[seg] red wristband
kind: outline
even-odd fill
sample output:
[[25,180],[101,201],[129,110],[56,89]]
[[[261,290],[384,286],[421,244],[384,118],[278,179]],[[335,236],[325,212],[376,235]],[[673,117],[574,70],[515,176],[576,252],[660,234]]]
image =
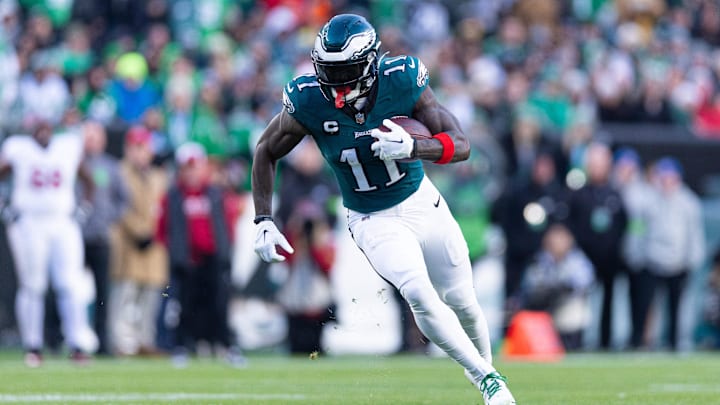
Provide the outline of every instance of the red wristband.
[[440,164],[446,164],[451,162],[455,152],[455,147],[453,141],[447,133],[442,132],[432,136],[433,138],[439,140],[443,147],[443,151],[441,157],[433,163]]

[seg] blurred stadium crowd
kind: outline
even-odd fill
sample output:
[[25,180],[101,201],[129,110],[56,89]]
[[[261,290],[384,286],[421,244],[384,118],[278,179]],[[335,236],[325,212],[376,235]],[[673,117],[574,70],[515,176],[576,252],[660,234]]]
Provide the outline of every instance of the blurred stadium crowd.
[[[689,129],[690,136],[706,139],[720,136],[720,4],[713,0],[193,0],[0,0],[0,135],[28,133],[38,121],[49,122],[56,129],[106,132],[108,154],[130,165],[143,162],[127,148],[148,145],[162,191],[131,197],[139,182],[119,171],[130,192],[125,210],[154,198],[160,203],[173,175],[183,181],[182,166],[199,156],[208,156],[210,182],[222,191],[231,223],[251,209],[247,199],[253,146],[269,119],[281,108],[281,87],[295,75],[313,72],[308,55],[318,29],[335,13],[350,12],[366,15],[380,33],[384,52],[420,56],[431,72],[431,85],[442,102],[457,116],[474,145],[470,162],[427,170],[449,202],[467,237],[473,261],[501,260],[505,278],[503,311],[506,324],[515,312],[526,309],[550,311],[567,349],[588,348],[581,333],[594,323],[601,323],[598,347],[610,347],[612,294],[616,276],[630,279],[631,335],[625,345],[637,348],[677,347],[676,325],[679,302],[691,273],[707,264],[709,255],[698,195],[683,183],[683,166],[671,156],[645,162],[636,151],[616,144],[599,130],[606,123],[662,124]],[[273,285],[273,269],[240,257],[252,273],[236,291],[279,302],[287,314],[291,349],[299,352],[321,350],[319,328],[332,319],[336,297],[330,282],[341,252],[333,246],[337,193],[312,145],[305,145],[287,159],[281,173],[279,219],[298,251],[284,283]],[[178,311],[170,299],[178,292],[164,291],[170,277],[186,277],[171,255],[142,270],[158,275],[130,274],[117,267],[122,260],[110,262],[110,291],[129,280],[152,286],[138,311],[153,314],[142,327],[153,334],[114,341],[108,352],[132,354],[173,348],[171,324]],[[720,345],[719,266],[703,291],[698,344]],[[128,248],[142,255],[172,243],[152,230],[158,220],[148,206],[140,220],[146,233]],[[655,289],[665,285],[670,304],[668,333],[653,334],[660,312],[653,312]],[[251,256],[250,237],[238,237],[234,250]],[[591,310],[591,292],[605,290],[601,311]],[[233,347],[221,332],[208,338]],[[403,349],[414,345],[411,331],[406,331]],[[177,153],[187,143],[203,150]],[[108,228],[109,249],[120,250]],[[120,311],[107,319],[134,318]],[[203,285],[207,280],[190,280],[187,285]],[[156,313],[162,313],[155,336]]]

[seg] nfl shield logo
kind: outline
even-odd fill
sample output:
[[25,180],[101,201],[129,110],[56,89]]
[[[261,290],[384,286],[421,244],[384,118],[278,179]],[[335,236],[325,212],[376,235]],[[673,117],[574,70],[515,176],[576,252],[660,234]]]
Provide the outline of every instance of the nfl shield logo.
[[355,119],[356,123],[361,125],[364,124],[365,120],[365,114],[360,112],[355,115]]

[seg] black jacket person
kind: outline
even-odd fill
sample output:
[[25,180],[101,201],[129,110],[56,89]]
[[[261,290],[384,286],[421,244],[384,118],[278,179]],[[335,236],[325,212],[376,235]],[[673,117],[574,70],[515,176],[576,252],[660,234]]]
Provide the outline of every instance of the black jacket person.
[[178,351],[192,350],[197,341],[202,340],[228,348],[235,347],[234,338],[228,324],[228,308],[230,295],[231,239],[231,221],[226,211],[224,191],[208,182],[206,157],[201,145],[189,143],[180,147],[175,155],[179,166],[179,179],[169,190],[163,202],[163,213],[160,220],[161,240],[166,241],[175,295],[179,297],[181,309],[176,341]]
[[612,163],[612,158],[609,148],[602,144],[597,143],[589,145],[586,155],[586,169],[589,183],[571,194],[569,224],[579,245],[591,261],[596,271],[596,277],[603,285],[603,300],[600,329],[600,347],[609,349],[611,337],[611,317],[614,281],[621,268],[621,245],[627,225],[627,215],[620,194],[609,182],[609,175]]

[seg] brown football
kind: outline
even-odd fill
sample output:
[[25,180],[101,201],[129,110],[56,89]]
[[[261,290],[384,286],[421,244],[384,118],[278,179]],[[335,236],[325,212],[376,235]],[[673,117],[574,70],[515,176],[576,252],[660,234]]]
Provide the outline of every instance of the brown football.
[[[420,139],[428,139],[432,137],[430,130],[421,122],[412,118],[404,116],[396,116],[396,117],[389,118],[395,123],[399,125],[409,133],[413,138]],[[388,129],[382,125],[378,128],[383,131],[388,131]]]

